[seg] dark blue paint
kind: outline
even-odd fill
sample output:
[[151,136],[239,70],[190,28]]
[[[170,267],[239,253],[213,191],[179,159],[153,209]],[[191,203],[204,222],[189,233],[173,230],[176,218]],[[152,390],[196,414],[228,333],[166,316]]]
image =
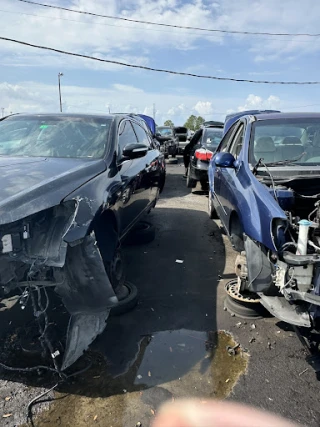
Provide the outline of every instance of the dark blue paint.
[[[286,215],[280,207],[267,187],[258,181],[251,171],[248,161],[249,142],[250,138],[252,122],[249,116],[244,116],[241,120],[245,126],[245,130],[243,142],[243,147],[236,161],[232,160],[233,156],[229,153],[225,152],[217,152],[210,161],[208,173],[209,179],[209,190],[211,193],[214,206],[227,232],[230,236],[231,224],[231,219],[237,216],[242,227],[243,232],[251,238],[261,243],[272,250],[276,250],[271,234],[271,225],[274,218],[286,219]],[[216,166],[217,161],[221,166]],[[263,117],[269,117],[268,113]],[[222,166],[224,162],[225,167]]]
[[225,152],[219,152],[215,157],[215,165],[218,167],[230,168],[234,168],[235,159],[233,155],[229,153]]
[[255,115],[269,113],[280,113],[280,111],[274,110],[247,110],[242,112],[234,113],[230,114],[226,116],[224,125],[223,134],[224,135],[225,135],[232,125],[238,120],[242,117],[246,115]]

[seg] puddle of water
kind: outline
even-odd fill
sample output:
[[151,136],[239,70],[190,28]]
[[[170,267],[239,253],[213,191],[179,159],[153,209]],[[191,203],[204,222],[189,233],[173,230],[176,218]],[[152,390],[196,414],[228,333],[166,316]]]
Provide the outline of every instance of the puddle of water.
[[223,331],[209,333],[189,330],[178,331],[163,331],[142,339],[137,357],[133,362],[127,373],[116,378],[111,377],[108,370],[108,364],[101,354],[96,354],[93,367],[69,385],[64,387],[63,392],[71,394],[65,394],[60,391],[55,394],[56,400],[51,405],[49,410],[41,413],[36,419],[35,426],[58,425],[67,427],[76,425],[80,427],[90,425],[95,425],[103,427],[124,427],[141,422],[144,427],[148,426],[159,406],[165,401],[182,397],[215,398],[224,398],[229,394],[240,376],[247,370],[247,357],[238,349],[235,355],[229,355],[226,346],[234,347],[235,343],[231,335]]

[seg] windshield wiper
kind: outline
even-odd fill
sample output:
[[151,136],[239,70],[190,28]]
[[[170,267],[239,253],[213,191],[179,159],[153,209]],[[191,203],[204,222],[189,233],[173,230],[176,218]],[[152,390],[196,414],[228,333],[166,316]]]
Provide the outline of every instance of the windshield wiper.
[[269,167],[268,166],[286,165],[293,164],[302,158],[306,153],[307,152],[303,152],[302,154],[297,157],[290,159],[281,160],[273,162],[270,162],[266,163],[262,161],[265,159],[261,158],[260,158],[254,167],[252,171],[254,175],[256,173],[258,169],[261,165]]

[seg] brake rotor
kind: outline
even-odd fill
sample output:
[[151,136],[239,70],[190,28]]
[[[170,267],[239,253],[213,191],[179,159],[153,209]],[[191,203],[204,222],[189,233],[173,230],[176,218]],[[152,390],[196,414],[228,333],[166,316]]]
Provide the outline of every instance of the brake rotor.
[[240,284],[237,279],[234,279],[230,281],[225,285],[225,290],[228,295],[232,298],[239,301],[239,302],[248,303],[260,303],[260,298],[254,293],[244,292],[246,293],[240,293]]

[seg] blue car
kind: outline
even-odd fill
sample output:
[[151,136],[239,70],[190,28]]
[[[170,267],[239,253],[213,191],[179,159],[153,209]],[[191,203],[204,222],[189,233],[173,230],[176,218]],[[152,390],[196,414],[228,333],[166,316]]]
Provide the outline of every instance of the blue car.
[[209,164],[209,214],[211,218],[218,217],[230,238],[234,248],[239,254],[236,261],[236,270],[237,280],[232,291],[235,298],[246,301],[256,298],[272,314],[281,320],[297,326],[319,328],[320,307],[320,114],[300,113],[270,113],[242,116],[235,121],[224,136]]

